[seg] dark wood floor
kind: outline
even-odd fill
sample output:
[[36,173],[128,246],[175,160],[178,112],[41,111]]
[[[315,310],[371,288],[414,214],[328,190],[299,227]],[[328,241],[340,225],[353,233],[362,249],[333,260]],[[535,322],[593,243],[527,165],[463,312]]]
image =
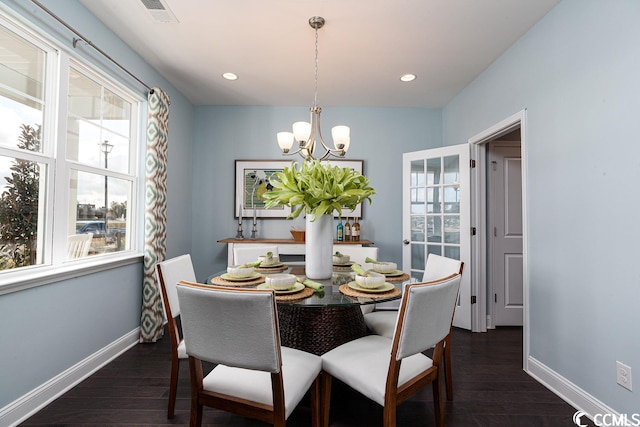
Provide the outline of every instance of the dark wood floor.
[[[445,403],[446,425],[460,427],[482,426],[499,427],[529,426],[534,427],[575,426],[571,418],[576,410],[522,371],[522,328],[501,328],[480,334],[455,329],[453,339],[454,401]],[[170,359],[168,338],[164,338],[157,343],[137,345],[48,406],[22,424],[28,426],[154,426],[172,425],[187,426],[189,421],[189,386],[188,363],[182,362],[175,419],[166,420]],[[330,426],[382,426],[382,411],[380,407],[334,380],[331,407]],[[399,407],[397,421],[399,427],[434,426],[431,386]],[[204,426],[262,426],[263,424],[234,415],[207,408],[204,413]],[[310,426],[310,407],[304,400],[290,417],[287,426]]]

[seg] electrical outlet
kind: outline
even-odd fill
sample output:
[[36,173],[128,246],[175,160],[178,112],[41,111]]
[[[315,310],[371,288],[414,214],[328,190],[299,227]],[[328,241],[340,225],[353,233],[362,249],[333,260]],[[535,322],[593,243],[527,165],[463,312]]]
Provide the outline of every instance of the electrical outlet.
[[631,391],[632,389],[632,376],[631,367],[630,367],[619,361],[616,361],[617,383],[623,387]]

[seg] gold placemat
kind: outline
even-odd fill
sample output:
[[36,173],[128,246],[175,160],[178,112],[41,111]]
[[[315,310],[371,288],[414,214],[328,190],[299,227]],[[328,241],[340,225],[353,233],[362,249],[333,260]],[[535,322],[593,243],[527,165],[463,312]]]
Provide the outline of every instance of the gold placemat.
[[386,276],[385,281],[387,282],[391,282],[404,281],[409,279],[410,277],[408,273],[403,273],[403,274],[399,276],[395,276],[391,277],[390,276]]
[[258,267],[254,268],[254,271],[261,273],[275,273],[284,271],[288,269],[289,267],[285,264],[282,265],[277,267]]
[[358,291],[351,288],[346,284],[344,284],[339,287],[339,291],[345,295],[353,297],[365,297],[373,299],[384,298],[388,298],[396,296],[401,294],[400,289],[396,288],[388,292],[380,293],[370,293]]
[[232,287],[241,287],[254,285],[264,283],[266,279],[264,275],[259,276],[261,277],[252,280],[246,281],[231,281],[223,279],[221,276],[217,276],[209,280],[212,284],[225,286]]
[[302,299],[309,297],[315,293],[313,289],[305,286],[305,288],[299,292],[294,293],[290,294],[284,294],[280,295],[276,294],[276,301],[292,301]]

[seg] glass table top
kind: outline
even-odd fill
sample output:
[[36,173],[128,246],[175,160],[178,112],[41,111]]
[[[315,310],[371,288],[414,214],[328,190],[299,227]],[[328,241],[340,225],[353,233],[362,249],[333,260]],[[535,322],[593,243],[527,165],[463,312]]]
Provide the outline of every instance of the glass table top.
[[[324,285],[324,292],[315,291],[310,297],[289,301],[278,301],[278,304],[289,304],[301,306],[314,306],[319,307],[336,306],[364,305],[384,302],[394,300],[400,298],[400,293],[391,297],[380,297],[372,293],[371,296],[366,295],[355,297],[344,295],[339,289],[341,285],[354,281],[355,273],[351,271],[336,271],[334,268],[331,279],[321,280],[313,280]],[[304,265],[287,265],[285,270],[272,273],[260,273],[266,276],[270,274],[283,273],[293,274],[304,280],[305,276]],[[207,284],[210,284],[212,279],[220,276],[226,273],[226,269],[207,278]],[[403,281],[393,281],[388,283],[401,290]],[[257,288],[258,284],[244,286]]]

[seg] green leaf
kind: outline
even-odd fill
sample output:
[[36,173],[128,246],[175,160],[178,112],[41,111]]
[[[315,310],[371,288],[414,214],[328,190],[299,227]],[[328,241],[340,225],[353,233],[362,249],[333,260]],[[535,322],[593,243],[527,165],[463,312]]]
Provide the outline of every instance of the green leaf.
[[301,213],[312,214],[318,216],[335,212],[340,213],[343,208],[354,209],[361,203],[367,200],[371,203],[371,196],[375,194],[375,190],[369,186],[369,179],[351,168],[334,166],[327,162],[323,163],[318,160],[313,160],[300,163],[292,163],[291,167],[285,167],[282,172],[277,172],[271,182],[275,190],[263,194],[266,209],[278,206],[292,206],[292,212],[287,218],[297,218]]

